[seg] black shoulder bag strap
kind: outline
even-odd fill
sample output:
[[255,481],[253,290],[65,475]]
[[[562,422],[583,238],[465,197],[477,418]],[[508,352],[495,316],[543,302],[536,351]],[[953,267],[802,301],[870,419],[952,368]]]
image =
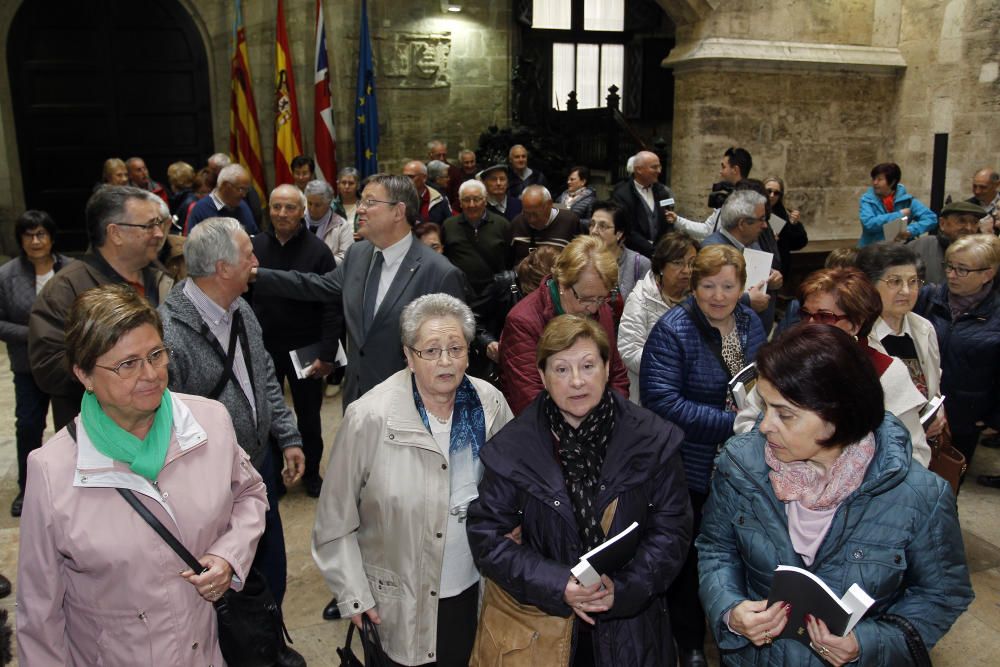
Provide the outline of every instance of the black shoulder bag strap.
[[680,305],[688,314],[698,329],[701,336],[718,361],[726,376],[730,381],[733,376],[721,352],[721,346],[717,346],[712,334],[700,317],[699,313],[695,313],[688,302],[682,302]]
[[[241,343],[242,350],[248,370],[252,367],[249,355],[249,345],[241,311],[237,309],[233,314],[230,331],[229,343],[224,362],[223,373],[215,386],[207,395],[208,398],[217,399],[222,393],[228,383],[232,382],[239,386],[234,370],[235,355],[237,340]],[[255,391],[252,375],[250,373],[251,390]],[[217,351],[222,348],[217,346]],[[208,325],[203,325],[206,329]]]

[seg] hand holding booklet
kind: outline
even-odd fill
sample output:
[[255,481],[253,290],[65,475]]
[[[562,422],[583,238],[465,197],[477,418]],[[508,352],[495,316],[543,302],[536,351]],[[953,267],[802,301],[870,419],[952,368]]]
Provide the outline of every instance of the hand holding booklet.
[[808,646],[810,640],[806,628],[805,615],[809,614],[824,621],[831,633],[838,636],[846,636],[874,603],[873,599],[855,582],[840,599],[817,575],[804,569],[792,566],[780,565],[776,568],[768,598],[768,606],[779,601],[787,602],[792,608],[787,623],[779,638],[795,639]]
[[639,536],[638,523],[634,521],[628,527],[582,556],[580,562],[570,570],[582,586],[592,586],[600,582],[602,574],[610,574],[623,567],[632,559],[638,546]]

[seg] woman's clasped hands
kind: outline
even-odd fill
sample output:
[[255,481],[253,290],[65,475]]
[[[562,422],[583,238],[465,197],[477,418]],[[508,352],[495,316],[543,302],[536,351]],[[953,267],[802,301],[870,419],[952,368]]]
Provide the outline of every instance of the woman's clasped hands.
[[589,614],[605,612],[612,608],[614,601],[614,585],[610,578],[605,575],[601,575],[601,582],[588,587],[580,584],[575,577],[571,575],[567,584],[564,595],[564,599],[578,617],[589,624],[594,625],[595,621]]
[[791,609],[790,605],[780,601],[774,603],[768,608],[766,600],[745,600],[732,608],[729,618],[729,625],[732,630],[745,637],[757,646],[768,645],[781,634],[787,622]]

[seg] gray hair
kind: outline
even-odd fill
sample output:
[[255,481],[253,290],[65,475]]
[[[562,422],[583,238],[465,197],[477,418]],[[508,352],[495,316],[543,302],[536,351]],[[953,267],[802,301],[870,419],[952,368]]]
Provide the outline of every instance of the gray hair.
[[741,219],[754,218],[756,206],[765,205],[767,200],[763,195],[751,190],[738,190],[728,196],[721,210],[719,218],[723,228],[728,231],[737,227]]
[[476,158],[476,152],[470,149],[462,149],[458,154],[459,159],[461,159],[463,155],[471,155]]
[[439,160],[433,160],[428,162],[426,167],[429,178],[433,180],[445,176],[448,172],[449,168],[448,164]]
[[360,173],[356,168],[352,167],[344,167],[338,171],[337,176],[338,180],[346,176],[353,177],[356,181],[360,181]]
[[480,195],[485,197],[487,194],[486,186],[480,181],[473,179],[469,179],[462,183],[459,188],[459,197],[461,197],[469,190],[475,189]]
[[320,179],[319,179],[308,182],[303,190],[306,197],[313,195],[320,195],[327,203],[331,202],[334,196],[334,192],[332,187],[327,181]]
[[223,183],[233,183],[238,178],[242,176],[249,176],[247,170],[241,165],[237,163],[226,165],[219,173],[217,179],[217,185],[221,185]]
[[403,345],[411,348],[416,346],[420,328],[429,319],[451,317],[457,320],[460,325],[467,344],[471,344],[475,333],[475,319],[470,307],[456,297],[443,293],[435,293],[421,296],[408,304],[403,310],[400,317],[400,332]]
[[404,166],[404,168],[414,165],[425,177],[428,173],[428,169],[426,165],[422,161],[418,160],[409,160]]
[[239,251],[235,239],[237,232],[244,232],[243,226],[236,219],[225,217],[213,217],[205,220],[195,226],[185,242],[183,251],[188,275],[193,278],[215,275],[216,271],[216,263],[220,260],[230,265],[237,264]]
[[634,156],[629,157],[626,164],[626,171],[629,176],[633,175],[634,171],[634,165],[637,155],[632,155]]
[[131,199],[156,203],[160,208],[164,202],[160,197],[148,191],[131,186],[122,186],[104,185],[97,189],[88,200],[85,211],[85,218],[88,238],[92,246],[96,248],[102,247],[106,243],[108,225],[121,223],[125,221],[127,204]]
[[420,205],[420,200],[415,187],[410,178],[402,175],[380,173],[369,176],[365,181],[365,185],[372,184],[381,186],[386,189],[389,201],[404,203],[405,207],[405,217],[411,227],[417,222]]
[[290,184],[281,184],[274,188],[269,196],[268,201],[270,204],[270,199],[279,189],[285,191],[290,192],[294,191],[297,196],[300,206],[304,211],[307,206],[307,202],[306,195],[294,185]]
[[214,164],[218,165],[220,169],[230,165],[232,162],[231,157],[225,153],[215,153],[208,157],[207,163],[210,165]]
[[428,151],[432,150],[435,146],[439,145],[443,147],[447,147],[447,143],[445,141],[438,139],[433,139],[427,142],[427,147]]
[[551,193],[546,187],[539,185],[530,185],[523,190],[519,198],[522,202],[526,195],[535,194],[541,194],[542,198],[544,202],[551,203],[553,200]]

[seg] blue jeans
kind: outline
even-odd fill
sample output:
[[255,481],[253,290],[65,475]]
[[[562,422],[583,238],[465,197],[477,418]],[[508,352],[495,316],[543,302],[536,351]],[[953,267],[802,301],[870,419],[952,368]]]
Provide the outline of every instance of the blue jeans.
[[278,498],[276,493],[277,473],[273,454],[269,446],[268,451],[259,471],[264,480],[269,507],[265,515],[265,528],[258,544],[253,564],[264,577],[279,607],[281,607],[286,588],[287,562],[282,524],[278,508]]
[[41,446],[49,405],[49,396],[38,387],[30,373],[14,372],[13,377],[15,392],[15,422],[19,488],[22,494],[25,488],[26,463],[29,453]]

